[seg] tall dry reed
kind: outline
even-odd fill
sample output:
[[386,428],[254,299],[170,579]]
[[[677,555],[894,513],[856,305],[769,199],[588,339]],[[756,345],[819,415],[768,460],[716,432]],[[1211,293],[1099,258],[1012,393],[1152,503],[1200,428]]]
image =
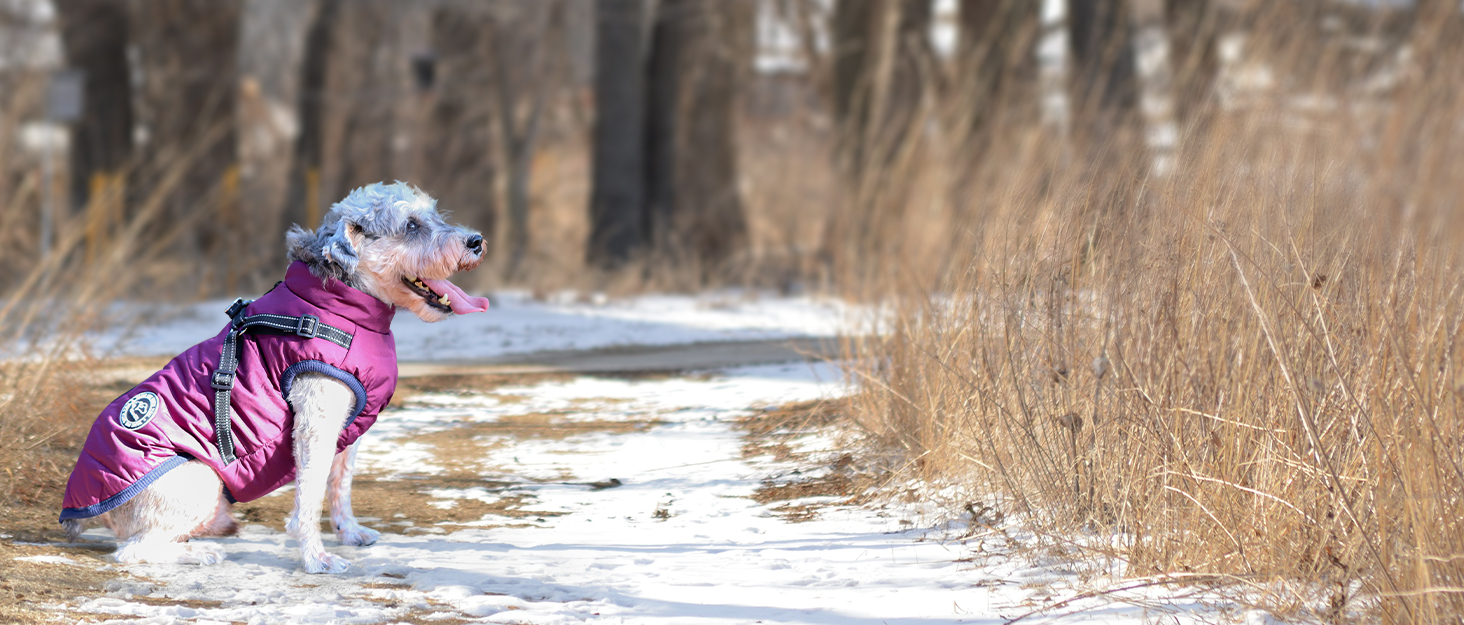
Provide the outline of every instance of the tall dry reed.
[[[1414,75],[1385,97],[1312,92],[1306,84],[1214,113],[1184,136],[1177,169],[1167,177],[1150,176],[1146,152],[1114,144],[1104,159],[1084,158],[1070,144],[1032,130],[1009,136],[1005,158],[984,169],[965,209],[911,218],[912,205],[903,204],[907,239],[954,231],[953,243],[889,271],[882,286],[899,295],[889,333],[854,346],[867,384],[857,403],[860,422],[911,472],[1018,515],[1038,533],[1067,543],[1077,536],[1098,536],[1092,547],[1123,560],[1130,576],[1168,575],[1219,582],[1277,610],[1327,620],[1369,615],[1390,622],[1446,622],[1464,613],[1464,318],[1464,232],[1457,193],[1464,174],[1460,89],[1451,76]],[[929,145],[916,175],[959,180],[965,168]]]

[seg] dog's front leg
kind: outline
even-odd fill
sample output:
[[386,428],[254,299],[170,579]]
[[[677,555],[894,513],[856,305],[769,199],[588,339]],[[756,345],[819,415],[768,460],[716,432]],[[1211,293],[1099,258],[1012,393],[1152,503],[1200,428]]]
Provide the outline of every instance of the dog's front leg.
[[379,539],[380,534],[359,524],[352,511],[351,492],[355,458],[360,438],[336,456],[330,472],[328,496],[331,506],[331,518],[337,536],[342,543],[348,545],[371,545]]
[[354,394],[346,385],[334,379],[320,374],[302,373],[295,380],[288,399],[294,410],[293,447],[297,471],[295,508],[286,525],[287,533],[298,541],[305,569],[311,573],[337,573],[345,571],[349,566],[348,560],[325,552],[320,533],[322,505],[340,431],[355,402]]

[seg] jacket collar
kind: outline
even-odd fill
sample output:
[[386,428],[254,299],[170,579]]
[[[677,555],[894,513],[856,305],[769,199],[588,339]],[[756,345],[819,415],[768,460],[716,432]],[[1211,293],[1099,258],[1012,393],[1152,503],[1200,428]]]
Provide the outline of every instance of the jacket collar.
[[385,334],[390,332],[391,323],[395,313],[395,306],[384,302],[369,294],[349,286],[338,280],[320,278],[312,274],[305,263],[295,260],[287,270],[284,285],[299,298],[317,307],[344,318],[366,329]]

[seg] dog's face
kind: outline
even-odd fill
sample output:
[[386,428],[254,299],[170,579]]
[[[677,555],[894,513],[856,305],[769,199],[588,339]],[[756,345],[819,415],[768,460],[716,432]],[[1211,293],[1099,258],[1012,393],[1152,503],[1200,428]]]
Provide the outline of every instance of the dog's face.
[[394,184],[374,184],[354,191],[330,209],[320,229],[312,232],[296,227],[287,236],[290,259],[304,261],[318,277],[338,279],[383,301],[409,310],[427,322],[436,322],[453,315],[486,310],[488,300],[470,297],[446,279],[452,274],[477,268],[485,251],[485,242],[478,233],[445,222],[435,209],[435,200],[411,186],[399,182]]

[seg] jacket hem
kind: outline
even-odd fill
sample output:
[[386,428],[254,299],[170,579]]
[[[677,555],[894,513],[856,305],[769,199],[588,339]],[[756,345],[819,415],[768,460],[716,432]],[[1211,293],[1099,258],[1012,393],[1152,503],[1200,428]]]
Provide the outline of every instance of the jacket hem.
[[185,455],[177,455],[169,458],[142,476],[135,482],[116,494],[94,505],[76,508],[63,508],[58,521],[62,521],[94,517],[109,511],[127,502],[169,471],[187,462],[190,458]]

